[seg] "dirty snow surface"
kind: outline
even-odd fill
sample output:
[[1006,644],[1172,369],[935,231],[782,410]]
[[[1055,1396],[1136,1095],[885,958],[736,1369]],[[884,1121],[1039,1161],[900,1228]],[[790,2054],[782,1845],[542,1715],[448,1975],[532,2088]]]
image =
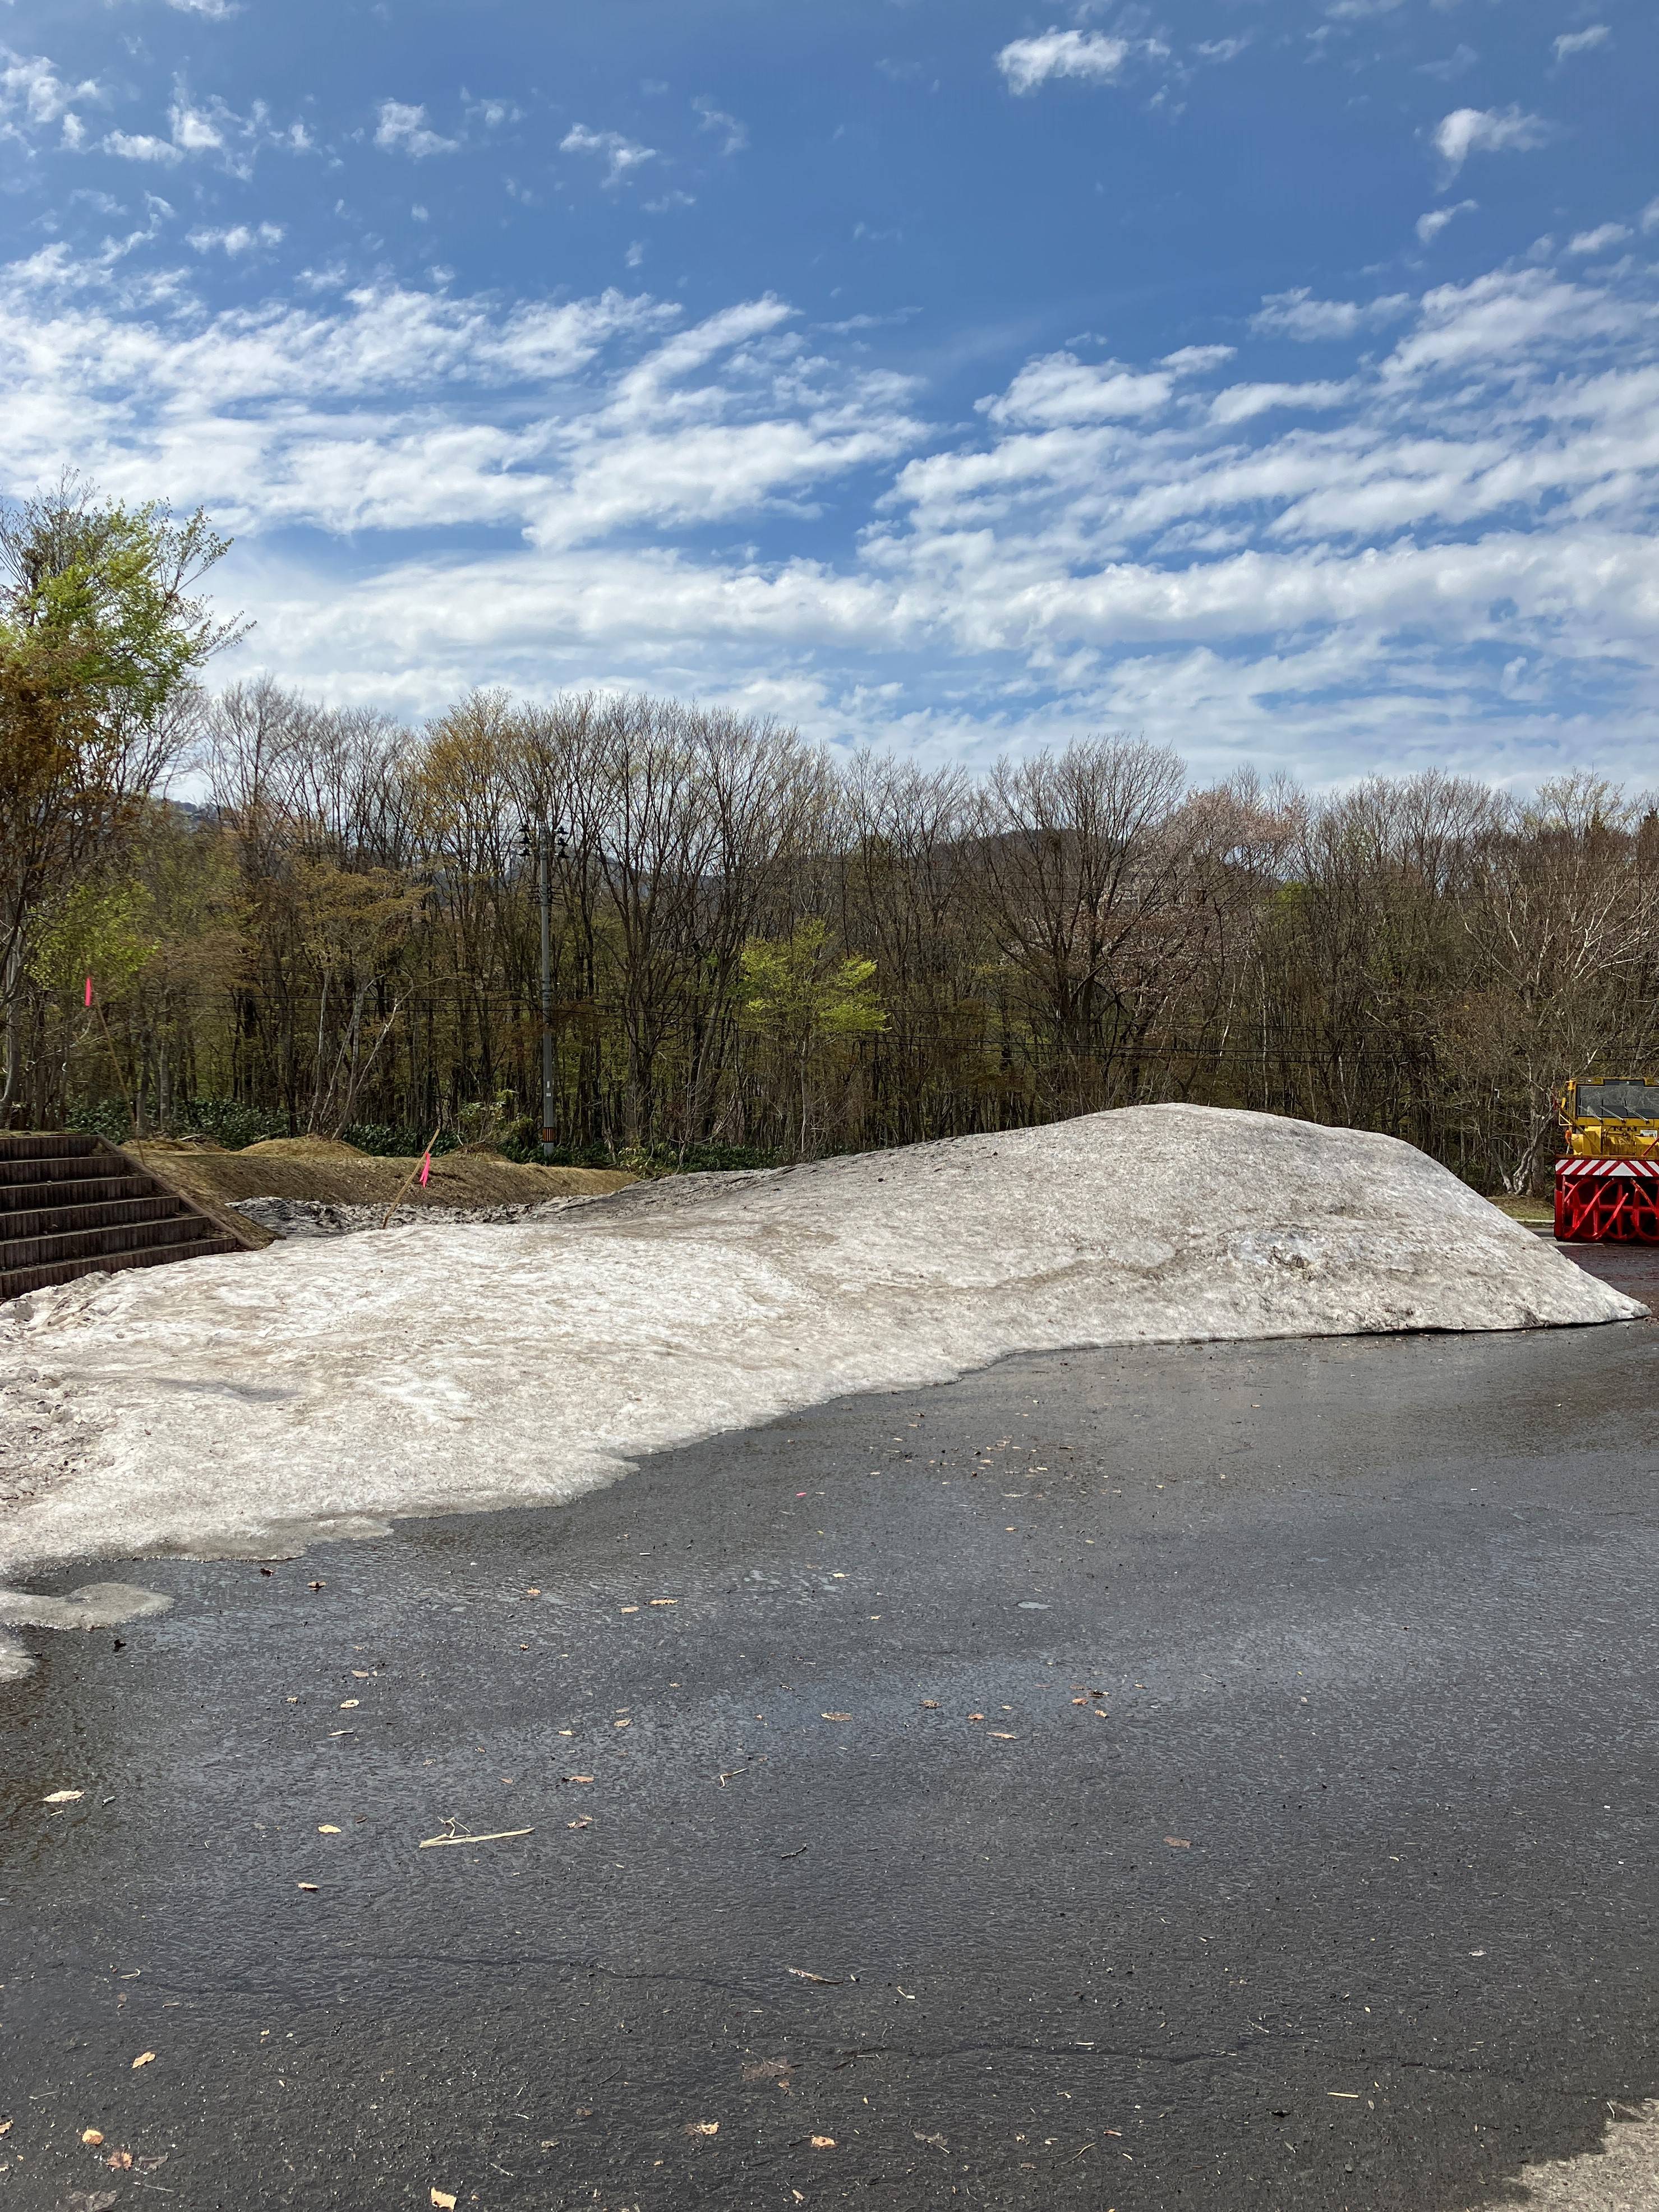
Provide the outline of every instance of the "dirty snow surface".
[[370,1533],[394,1516],[562,1501],[618,1476],[635,1458],[849,1393],[942,1382],[1011,1352],[1119,1343],[1433,1329],[1492,1330],[1627,1319],[1644,1310],[1583,1273],[1415,1150],[1390,1139],[1240,1112],[1175,1105],[1123,1109],[1016,1134],[966,1139],[775,1171],[646,1184],[551,1216],[501,1224],[416,1224],[85,1280],[0,1308],[0,1566],[14,1572],[88,1554],[289,1552],[311,1535]]

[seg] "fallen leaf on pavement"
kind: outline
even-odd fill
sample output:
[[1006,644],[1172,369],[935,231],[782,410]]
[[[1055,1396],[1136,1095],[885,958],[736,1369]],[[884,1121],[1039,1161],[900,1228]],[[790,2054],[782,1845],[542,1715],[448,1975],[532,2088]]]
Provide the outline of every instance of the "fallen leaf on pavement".
[[833,1978],[827,1978],[806,1970],[788,1967],[785,1970],[789,1975],[811,1984],[829,1986],[840,1986],[842,1982]]
[[966,1717],[971,1722],[982,1722],[986,1717],[982,1712],[971,1712]]
[[1169,1847],[1177,1849],[1190,1849],[1192,1846],[1189,1839],[1171,1836],[1167,1836],[1163,1839]]
[[853,1717],[850,1713],[833,1711],[821,1712],[821,1717],[826,1721],[837,1723],[852,1721]]
[[9,2132],[14,2124],[10,2118],[0,2122],[0,2137],[3,2137],[6,2134]]
[[81,2138],[82,2144],[92,2147],[100,2146],[105,2140],[102,2132],[95,2129],[88,2129],[82,2132]]
[[320,1834],[333,1835],[342,1833],[341,1830],[337,1826],[331,1824],[319,1824],[317,1832]]
[[338,1710],[350,1710],[356,1709],[360,1704],[360,1699],[354,1698],[341,1701]]
[[653,1607],[672,1607],[678,1604],[678,1599],[672,1598],[659,1598],[649,1601]]
[[542,1593],[539,1587],[531,1587],[526,1589],[525,1595],[528,1598],[538,1598]]
[[578,1819],[567,1822],[568,1828],[574,1830],[584,1829],[594,1824],[592,1816],[583,1816]]
[[619,1729],[627,1729],[632,1725],[631,1718],[622,1718],[613,1721],[613,1728]]
[[51,1793],[41,1801],[46,1804],[53,1805],[79,1802],[85,1793],[79,1790],[65,1789]]
[[119,2148],[112,2152],[106,2160],[106,2164],[110,2169],[118,2171],[131,2171],[134,2164],[133,2155],[130,2149]]
[[943,2153],[948,2153],[948,2142],[942,2133],[926,2134],[913,2130],[914,2139],[928,2147],[933,2148]]
[[430,2204],[440,2212],[454,2212],[457,2198],[455,2194],[441,2191],[434,2185],[430,2190]]
[[939,1700],[930,1698],[921,1701],[922,1710],[932,1711],[938,1710]]
[[143,2051],[131,2062],[131,2070],[136,2070],[155,2061],[157,2053],[151,2050]]
[[719,2121],[702,2121],[687,2124],[684,2131],[688,2136],[701,2137],[712,2137],[719,2132]]
[[586,1774],[568,1774],[560,1778],[566,1783],[580,1784],[591,1784],[594,1779],[593,1776]]
[[1012,1733],[1004,1731],[989,1731],[991,1740],[1006,1741],[1014,1741],[1018,1738]]
[[296,1887],[301,1892],[317,1893],[319,1887],[316,1883],[301,1881],[296,1883]]
[[618,1610],[624,1614],[636,1613],[641,1608],[636,1605],[623,1606]]
[[809,2139],[811,2148],[821,2150],[836,2148],[836,2138],[827,2136],[813,2135]]

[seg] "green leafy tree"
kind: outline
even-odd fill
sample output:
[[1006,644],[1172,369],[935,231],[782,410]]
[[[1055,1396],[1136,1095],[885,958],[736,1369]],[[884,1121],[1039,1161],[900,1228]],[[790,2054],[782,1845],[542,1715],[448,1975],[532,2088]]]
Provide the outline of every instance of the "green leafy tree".
[[200,511],[179,523],[161,502],[128,508],[65,477],[52,491],[0,508],[0,1015],[5,1039],[0,1117],[10,1110],[18,1078],[17,1011],[28,971],[28,945],[45,909],[88,878],[109,872],[145,796],[181,755],[193,731],[196,672],[241,629],[216,617],[191,587],[228,548]]
[[773,1039],[781,1057],[796,1067],[799,1084],[800,1151],[808,1148],[814,1066],[826,1046],[878,1034],[886,1028],[888,1018],[871,988],[878,963],[853,955],[838,959],[826,951],[827,923],[815,917],[802,922],[784,939],[750,939],[740,956],[744,994],[738,1010],[744,1027]]

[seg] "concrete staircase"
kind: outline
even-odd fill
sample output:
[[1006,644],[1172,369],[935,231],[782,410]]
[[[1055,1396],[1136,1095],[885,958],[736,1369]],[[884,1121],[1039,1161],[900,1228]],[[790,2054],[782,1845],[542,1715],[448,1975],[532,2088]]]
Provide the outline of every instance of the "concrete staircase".
[[213,1216],[125,1153],[97,1137],[68,1133],[0,1133],[0,1300],[82,1277],[258,1248],[258,1237],[243,1231],[235,1216]]

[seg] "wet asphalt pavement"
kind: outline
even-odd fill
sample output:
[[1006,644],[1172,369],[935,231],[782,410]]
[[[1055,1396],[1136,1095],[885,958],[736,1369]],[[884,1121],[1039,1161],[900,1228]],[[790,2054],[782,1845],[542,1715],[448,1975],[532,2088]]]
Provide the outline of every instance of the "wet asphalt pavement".
[[[1659,1975],[1652,1814],[1658,1784],[1659,1330],[1635,1325],[1535,1334],[1146,1349],[1020,1358],[950,1388],[854,1400],[649,1462],[618,1486],[560,1510],[420,1522],[274,1566],[170,1561],[70,1571],[52,1588],[125,1572],[178,1602],[124,1632],[26,1634],[40,1668],[1,1691],[0,2208],[430,2208],[921,2206],[1459,2209],[1498,2202],[1521,2163],[1593,2147],[1613,2106],[1659,2092]],[[1659,1298],[1659,1251],[1592,1263]],[[421,1850],[423,1838],[532,1832]]]

